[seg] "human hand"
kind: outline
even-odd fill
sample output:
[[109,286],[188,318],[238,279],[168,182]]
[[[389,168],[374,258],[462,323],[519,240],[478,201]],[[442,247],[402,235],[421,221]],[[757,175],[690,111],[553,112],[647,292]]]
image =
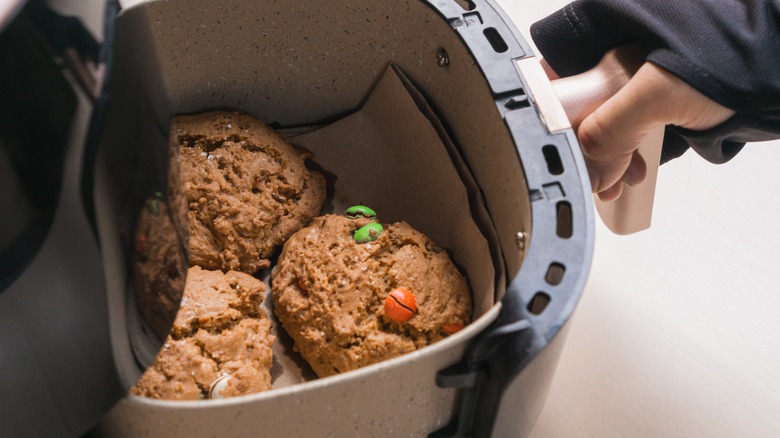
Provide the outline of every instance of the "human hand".
[[592,188],[602,201],[611,201],[620,197],[624,184],[636,185],[645,180],[646,165],[636,150],[643,137],[657,126],[674,125],[693,130],[702,130],[714,127],[730,118],[734,112],[708,98],[677,77],[652,63],[645,62],[624,87],[575,127],[589,173]]
[[576,0],[531,26],[531,35],[541,54],[560,77],[567,78],[589,71],[610,49],[634,43],[646,53],[641,69],[627,86],[580,124],[578,131],[594,190],[603,200],[613,200],[620,196],[625,184],[636,184],[643,179],[646,168],[635,152],[637,141],[651,128],[666,125],[661,162],[677,157],[690,148],[712,163],[724,163],[738,153],[747,142],[768,140],[780,136],[780,114],[777,109],[780,101],[780,58],[768,55],[778,51],[780,41],[776,38],[780,14],[780,3],[774,0],[745,0],[738,2],[631,0]]

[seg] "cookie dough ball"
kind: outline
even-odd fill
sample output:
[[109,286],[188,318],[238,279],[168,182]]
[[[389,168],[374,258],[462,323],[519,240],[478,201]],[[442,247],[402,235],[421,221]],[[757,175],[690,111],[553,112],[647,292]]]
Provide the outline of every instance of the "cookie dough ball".
[[[296,348],[320,377],[348,371],[414,351],[440,340],[469,322],[471,314],[471,296],[467,281],[454,265],[446,252],[437,247],[430,239],[403,222],[385,226],[381,233],[372,233],[369,241],[358,244],[353,236],[355,231],[374,221],[364,217],[353,219],[335,215],[325,215],[314,220],[311,225],[295,233],[284,246],[273,275],[272,286],[274,312],[294,341]],[[398,323],[388,313],[386,302],[391,292],[399,288],[407,289],[414,297],[416,309],[410,319]]]
[[171,133],[172,147],[178,151],[171,175],[172,194],[181,196],[186,204],[186,225],[190,265],[215,270],[236,270],[251,274],[270,265],[268,257],[296,231],[307,224],[321,210],[325,196],[325,180],[321,173],[307,169],[305,162],[311,155],[295,148],[269,127],[254,117],[242,113],[217,111],[193,115],[178,116],[173,119]]
[[219,398],[248,394],[271,389],[272,345],[276,338],[271,334],[271,324],[260,306],[265,286],[263,282],[243,273],[232,271],[226,273],[204,270],[197,266],[189,268],[181,305],[170,333],[155,361],[131,390],[133,395],[172,400],[195,400],[209,397],[215,386],[219,387]]
[[139,216],[135,234],[134,275],[134,286],[138,308],[143,318],[160,339],[165,339],[171,327],[183,292],[187,267],[183,247],[169,213],[168,205],[156,196],[147,200]]

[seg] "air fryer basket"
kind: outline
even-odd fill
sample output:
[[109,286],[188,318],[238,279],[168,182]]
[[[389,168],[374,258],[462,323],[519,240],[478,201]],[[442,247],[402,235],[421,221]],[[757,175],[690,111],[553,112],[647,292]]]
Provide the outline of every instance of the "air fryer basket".
[[192,402],[172,402],[129,397],[118,404],[99,428],[106,435],[194,436],[218,434],[222,436],[417,436],[435,432],[442,435],[515,436],[528,433],[541,409],[563,344],[565,326],[583,289],[593,248],[593,217],[585,170],[571,129],[550,133],[538,112],[532,94],[515,63],[533,53],[498,8],[488,0],[470,1],[383,0],[366,2],[265,0],[171,1],[146,2],[121,12],[115,22],[111,71],[96,149],[94,202],[108,286],[111,333],[117,370],[128,388],[141,373],[130,338],[135,322],[122,241],[129,211],[165,184],[165,164],[169,120],[172,115],[218,109],[247,111],[277,128],[325,124],[355,110],[390,62],[396,64],[423,95],[443,123],[478,190],[468,200],[488,215],[490,249],[484,254],[457,254],[453,256],[491,258],[499,274],[491,291],[494,304],[460,333],[415,353],[344,374],[233,399]]

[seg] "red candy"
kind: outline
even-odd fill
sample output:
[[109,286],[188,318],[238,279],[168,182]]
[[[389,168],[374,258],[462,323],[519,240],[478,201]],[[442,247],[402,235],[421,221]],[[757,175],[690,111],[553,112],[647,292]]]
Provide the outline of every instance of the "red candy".
[[145,254],[146,252],[147,235],[143,232],[139,232],[137,236],[136,245],[136,251],[141,254]]
[[390,292],[386,298],[384,308],[387,315],[392,321],[400,323],[405,322],[412,318],[417,312],[416,300],[410,289],[401,287]]
[[461,322],[457,322],[450,324],[446,324],[442,326],[443,331],[448,335],[451,335],[463,329],[466,326]]

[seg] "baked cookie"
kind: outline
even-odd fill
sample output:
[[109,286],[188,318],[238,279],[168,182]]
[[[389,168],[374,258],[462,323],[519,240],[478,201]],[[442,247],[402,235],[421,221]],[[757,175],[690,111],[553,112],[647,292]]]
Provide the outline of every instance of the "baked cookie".
[[187,266],[183,248],[170,216],[168,206],[158,195],[147,200],[139,216],[136,228],[134,262],[134,288],[139,311],[144,319],[161,340],[166,337],[173,322],[183,291]]
[[294,341],[296,348],[318,376],[322,377],[355,369],[420,349],[457,331],[470,321],[471,313],[471,295],[466,279],[452,263],[447,253],[439,248],[427,237],[402,221],[385,227],[376,222],[371,211],[350,211],[351,218],[335,215],[327,215],[316,218],[311,225],[295,233],[285,244],[273,274],[272,287],[275,314]]
[[133,395],[172,400],[193,400],[205,398],[221,398],[253,393],[271,389],[272,345],[276,338],[270,333],[272,325],[260,307],[265,284],[252,276],[238,272],[207,271],[196,266],[189,268],[181,304],[169,335],[155,361],[131,390]]
[[171,197],[186,205],[186,221],[181,228],[187,232],[190,265],[215,270],[236,270],[252,274],[258,270],[269,266],[269,256],[296,231],[305,225],[320,212],[325,198],[325,179],[322,174],[307,168],[305,162],[311,155],[292,146],[271,128],[252,116],[236,112],[215,111],[194,115],[182,115],[174,118],[171,127],[171,148],[177,152],[173,157],[170,175]]

